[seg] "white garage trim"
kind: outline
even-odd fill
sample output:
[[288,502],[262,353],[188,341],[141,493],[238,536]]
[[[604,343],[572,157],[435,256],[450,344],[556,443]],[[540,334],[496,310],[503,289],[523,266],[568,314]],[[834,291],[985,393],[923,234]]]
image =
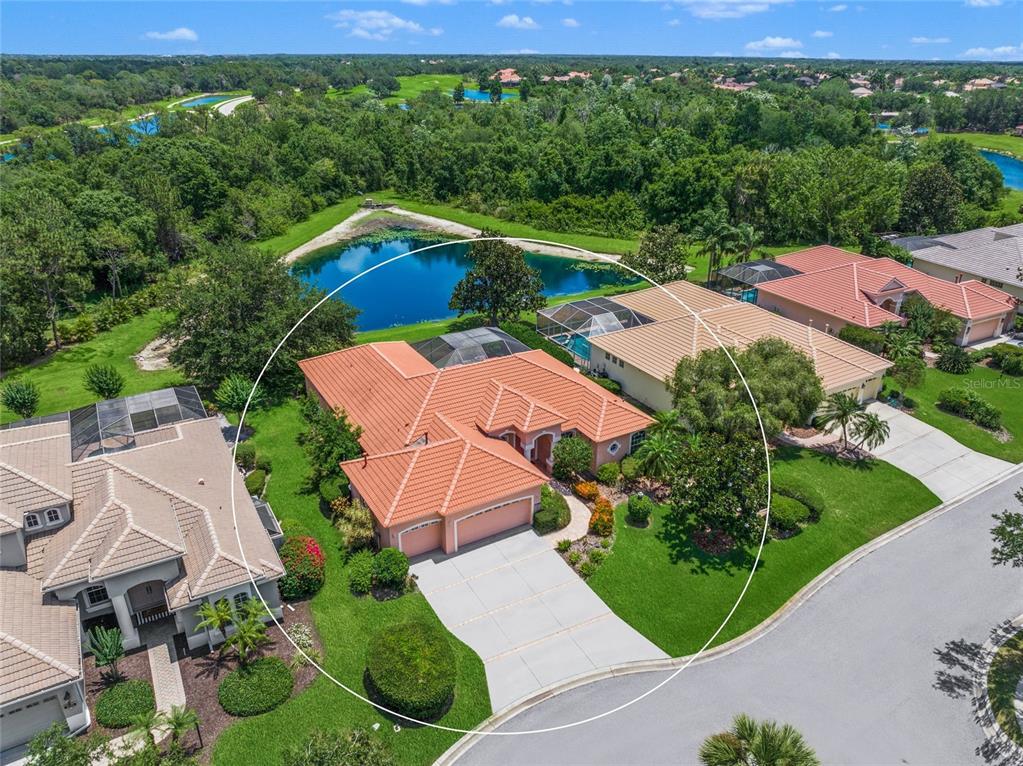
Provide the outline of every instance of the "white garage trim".
[[534,496],[528,495],[497,504],[484,509],[472,512],[454,521],[454,551],[457,551],[459,546],[458,535],[458,526],[461,522],[520,502],[524,500],[531,500],[530,511],[530,522],[535,512],[535,506],[532,502]]
[[441,519],[435,519],[412,526],[402,530],[398,534],[398,550],[403,552],[402,539],[406,533],[415,531],[441,523]]

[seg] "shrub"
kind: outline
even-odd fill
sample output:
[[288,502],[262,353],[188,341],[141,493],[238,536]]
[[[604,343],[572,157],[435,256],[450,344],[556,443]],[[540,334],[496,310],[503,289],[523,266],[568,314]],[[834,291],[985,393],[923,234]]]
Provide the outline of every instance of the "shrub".
[[972,366],[972,362],[968,353],[958,346],[952,345],[948,345],[941,353],[936,363],[936,367],[943,372],[960,375],[967,374],[970,370]]
[[373,548],[375,537],[372,515],[368,508],[360,501],[342,496],[334,501],[331,505],[335,526],[341,535],[345,549],[349,553],[364,549]]
[[324,556],[316,540],[308,536],[294,536],[286,539],[279,551],[281,560],[285,567],[286,573],[279,581],[279,587],[282,597],[289,599],[301,598],[315,593],[322,587],[324,580]]
[[654,510],[654,500],[643,494],[638,494],[630,497],[628,501],[627,512],[627,517],[630,522],[639,526],[646,526]]
[[373,563],[373,583],[379,586],[400,588],[404,586],[408,576],[409,564],[407,556],[396,548],[390,547],[382,549],[374,558]]
[[553,458],[552,472],[555,478],[564,481],[570,480],[575,476],[588,470],[593,458],[593,449],[589,442],[579,436],[569,436],[561,438],[555,445],[552,452]]
[[772,494],[770,513],[770,524],[779,530],[792,531],[798,529],[800,525],[808,521],[811,515],[810,509],[804,504],[798,500],[784,495]]
[[349,483],[346,476],[342,475],[329,476],[320,481],[318,487],[319,495],[325,504],[333,507],[333,504],[340,499],[348,499]]
[[246,441],[238,444],[235,455],[237,464],[245,470],[252,470],[255,466],[257,455],[255,445],[250,442]]
[[568,562],[573,566],[579,563],[583,555],[578,551],[573,550],[568,553],[567,558]]
[[622,388],[621,384],[613,379],[607,377],[587,375],[588,378],[605,389],[616,395],[621,395],[623,389]]
[[541,493],[540,509],[534,514],[533,525],[537,533],[543,535],[562,529],[570,523],[571,513],[566,499],[559,493],[546,485],[542,485]]
[[97,699],[95,707],[96,721],[107,728],[121,728],[130,725],[136,717],[155,709],[155,697],[151,684],[143,680],[126,680],[118,683],[103,691]]
[[257,456],[254,465],[255,468],[263,471],[268,474],[272,471],[272,461],[268,458],[262,455],[257,454]]
[[59,326],[59,332],[62,342],[72,344],[86,342],[94,338],[97,332],[97,327],[93,317],[83,314],[70,321],[63,323]]
[[595,502],[600,496],[600,491],[599,486],[594,482],[586,481],[576,482],[573,488],[574,493],[583,500],[589,502]]
[[885,344],[885,340],[884,335],[876,331],[850,324],[842,328],[837,335],[839,339],[878,355],[883,351]]
[[349,732],[316,730],[302,740],[301,744],[294,746],[284,755],[283,766],[395,766],[396,762],[388,746],[381,740],[362,730],[356,729]]
[[1023,375],[1023,347],[1021,347],[1006,343],[1000,343],[987,350],[994,366],[1009,374],[1016,375]]
[[606,550],[612,548],[613,541],[609,538],[604,538],[600,540],[600,547]]
[[322,664],[322,653],[316,648],[312,629],[305,623],[297,622],[287,629],[287,635],[301,651],[296,651],[290,661],[290,666],[293,670],[306,665],[310,660],[318,664]]
[[512,322],[502,322],[499,328],[530,348],[541,350],[570,367],[574,365],[573,356],[563,347],[550,341],[525,322],[516,321]]
[[610,486],[617,486],[621,478],[621,470],[618,463],[612,461],[599,466],[596,473],[597,478],[600,483]]
[[285,519],[280,521],[281,530],[285,538],[312,536],[311,532],[307,526],[301,522],[294,519]]
[[101,365],[93,364],[86,369],[83,382],[86,389],[104,400],[117,398],[126,383],[124,376],[111,365]]
[[454,652],[443,630],[437,625],[421,621],[413,621],[387,626],[372,637],[367,654],[366,683],[368,690],[387,707],[400,713],[422,720],[431,720],[442,714],[453,698],[457,671]]
[[263,470],[256,469],[247,475],[244,481],[246,489],[250,495],[261,496],[266,482],[266,474]]
[[797,477],[787,478],[775,477],[772,483],[772,494],[781,495],[798,501],[808,508],[812,519],[819,519],[825,509],[825,502],[818,488],[812,485],[807,485]]
[[589,561],[598,566],[604,561],[607,554],[603,549],[600,548],[590,549],[588,556]]
[[589,531],[594,534],[603,537],[608,537],[613,533],[614,523],[614,517],[613,508],[609,500],[601,495],[595,503],[594,510],[591,516],[589,524]]
[[350,557],[347,567],[349,580],[349,586],[352,593],[359,595],[369,593],[372,587],[374,556],[369,550],[361,550]]
[[634,481],[639,475],[639,461],[635,458],[631,456],[624,457],[620,464],[620,468],[622,476],[626,481]]
[[558,541],[556,545],[558,552],[565,553],[571,548],[572,542],[571,540],[566,538]]
[[993,406],[974,392],[964,388],[951,388],[943,391],[938,395],[937,406],[941,409],[971,420],[982,427],[994,430],[1000,429],[1001,421],[1000,412]]
[[37,386],[32,382],[14,381],[4,386],[0,395],[0,402],[8,409],[14,412],[22,418],[32,418],[39,404],[40,394]]
[[983,400],[978,400],[975,404],[971,413],[971,419],[979,426],[992,430],[998,430],[1001,426],[1001,414],[994,406]]
[[290,697],[293,687],[293,675],[289,667],[278,657],[264,657],[237,669],[227,675],[218,687],[218,700],[225,711],[234,716],[250,716],[260,714],[276,708]]
[[587,579],[595,574],[598,567],[593,561],[586,561],[579,566],[578,571],[581,577]]

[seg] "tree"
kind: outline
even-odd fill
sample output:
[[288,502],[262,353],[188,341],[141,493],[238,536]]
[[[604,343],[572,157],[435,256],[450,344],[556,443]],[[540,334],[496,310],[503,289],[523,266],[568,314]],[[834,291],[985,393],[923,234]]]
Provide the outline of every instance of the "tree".
[[181,739],[191,730],[197,728],[199,724],[199,718],[196,711],[183,705],[174,705],[166,716],[165,722],[170,732],[172,747],[179,744]]
[[922,352],[921,342],[919,337],[910,332],[900,329],[886,334],[884,352],[891,361],[896,361],[919,358]]
[[218,631],[222,634],[226,632],[226,628],[233,622],[234,617],[230,603],[225,597],[213,602],[205,601],[196,609],[196,615],[200,618],[195,628],[196,632],[203,630]]
[[593,460],[593,449],[589,442],[578,436],[564,436],[554,446],[552,452],[553,463],[552,473],[555,478],[564,481],[568,481],[584,472],[589,470]]
[[630,268],[659,284],[686,279],[689,254],[689,248],[685,237],[676,224],[654,226],[642,236],[638,252],[627,251],[621,258],[621,264]]
[[757,258],[760,248],[763,243],[763,235],[749,223],[740,223],[735,229],[735,240],[734,244],[736,251],[735,262],[744,263]]
[[307,427],[298,439],[305,451],[310,468],[307,480],[310,487],[316,488],[323,480],[341,474],[339,463],[359,457],[363,452],[359,441],[363,429],[349,421],[346,413],[341,409],[332,412],[321,407],[317,399],[308,396],[302,403],[301,410]]
[[106,628],[98,624],[87,632],[87,642],[89,650],[93,652],[98,667],[110,667],[109,674],[112,680],[118,681],[121,677],[118,666],[119,661],[125,656],[123,645],[123,637],[121,631],[117,628]]
[[316,730],[300,745],[292,748],[284,756],[283,766],[395,766],[395,761],[388,747],[380,740],[360,728],[349,732]]
[[858,439],[857,449],[863,449],[872,450],[882,445],[888,438],[890,434],[890,424],[883,420],[875,413],[863,412],[854,424],[852,431],[854,438]]
[[170,359],[201,387],[212,390],[227,376],[237,374],[255,380],[278,343],[295,327],[293,332],[277,354],[261,381],[269,397],[295,390],[302,380],[297,360],[331,351],[352,343],[356,311],[339,300],[328,300],[295,328],[296,323],[324,296],[323,292],[305,287],[275,254],[237,245],[217,247],[202,263],[203,276],[179,295],[176,315],[165,328],[165,334],[177,344]]
[[500,322],[517,320],[522,312],[538,310],[546,305],[540,273],[526,264],[523,250],[502,240],[481,239],[500,236],[494,232],[485,230],[479,235],[480,239],[472,243],[468,255],[472,265],[466,274],[455,286],[448,307],[458,311],[459,316],[471,312],[485,313],[491,326],[498,326]]
[[759,515],[767,501],[764,445],[758,438],[740,434],[728,442],[717,433],[701,438],[699,445],[687,444],[681,449],[671,489],[671,511],[685,523],[692,522],[705,530],[726,535],[735,546],[744,547],[758,541],[763,526]]
[[90,237],[92,248],[96,255],[96,263],[107,270],[107,278],[113,297],[117,297],[122,291],[121,278],[123,272],[139,265],[142,256],[137,247],[137,239],[110,221],[103,221]]
[[87,368],[84,375],[83,384],[87,390],[104,400],[117,398],[126,383],[124,376],[112,365],[105,365],[93,364]]
[[942,164],[934,162],[929,164],[919,164],[910,168],[906,186],[903,195],[900,226],[903,230],[921,233],[941,233],[956,230],[959,221],[963,199],[962,191],[956,180]]
[[455,86],[453,92],[453,99],[454,103],[459,104],[463,103],[465,98],[465,92],[464,85],[460,80]]
[[699,224],[692,230],[691,237],[697,244],[700,254],[708,257],[708,273],[707,286],[715,284],[718,278],[718,273],[725,257],[729,254],[736,252],[737,246],[737,233],[735,228],[729,224],[727,211],[723,208],[708,208],[702,212]]
[[[251,380],[240,374],[232,374],[223,379],[213,395],[219,407],[224,411],[236,413],[240,417],[248,401],[250,410],[256,410],[264,405],[265,401],[261,387],[255,386]],[[250,392],[252,397],[249,403]]]
[[35,736],[28,745],[28,766],[91,766],[109,755],[107,739],[97,732],[81,737],[67,737],[67,725],[62,721],[52,725]]
[[734,719],[731,728],[727,731],[706,738],[699,751],[699,758],[703,766],[819,766],[820,762],[813,751],[805,742],[801,734],[789,724],[779,725],[772,721],[758,722],[741,713]]
[[835,393],[828,397],[824,404],[819,417],[819,423],[824,429],[829,431],[836,427],[841,428],[843,448],[848,448],[849,442],[848,435],[849,429],[858,423],[863,412],[862,405],[852,396],[846,393]]
[[258,652],[261,647],[271,642],[270,638],[267,634],[266,626],[260,618],[250,617],[235,621],[234,630],[225,642],[225,647],[233,648],[237,654],[239,662],[242,666],[246,666],[254,653]]
[[637,450],[634,456],[637,462],[637,467],[640,474],[659,481],[669,480],[678,464],[682,441],[676,431],[662,429],[650,433]]
[[490,99],[491,103],[497,104],[501,103],[503,94],[503,87],[500,81],[495,80],[490,87]]
[[909,356],[897,359],[892,367],[888,369],[888,374],[900,387],[900,398],[905,399],[905,389],[917,386],[923,381],[926,369],[926,364],[922,358]]
[[[998,523],[991,531],[995,544],[991,554],[992,562],[996,565],[1010,565],[1015,568],[1023,567],[1023,513],[1010,511],[1006,509],[1002,513],[993,515],[993,519]],[[1023,505],[1023,488],[1014,493],[1016,500]]]
[[40,393],[36,383],[29,381],[12,381],[4,386],[0,395],[3,406],[25,419],[33,417],[39,405]]
[[134,717],[130,726],[130,733],[144,742],[147,747],[156,749],[156,742],[154,730],[164,725],[167,714],[154,708],[139,714]]

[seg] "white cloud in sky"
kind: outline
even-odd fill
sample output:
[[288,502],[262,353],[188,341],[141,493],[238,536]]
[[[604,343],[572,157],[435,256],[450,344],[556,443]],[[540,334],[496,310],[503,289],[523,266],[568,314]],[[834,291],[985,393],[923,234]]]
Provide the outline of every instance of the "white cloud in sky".
[[779,53],[779,58],[806,58],[805,54],[801,51],[795,50],[787,50]]
[[848,4],[837,4],[830,7],[829,10],[831,12],[845,12],[848,8]]
[[830,31],[820,30],[816,30],[812,33],[812,37],[817,38],[828,38],[832,37],[834,33]]
[[444,32],[440,27],[426,28],[417,22],[402,18],[389,11],[374,10],[360,11],[346,9],[326,15],[327,19],[333,21],[336,28],[348,30],[349,36],[367,40],[380,41],[390,40],[395,32],[405,32],[411,34],[438,36]]
[[802,47],[802,43],[798,40],[788,37],[772,36],[768,36],[759,40],[747,42],[745,46],[746,50],[753,51],[759,51],[781,49],[793,49]]
[[681,21],[677,18],[673,18],[667,22],[668,26],[673,27],[677,27],[681,25]]
[[455,4],[455,0],[401,0],[399,1],[405,4],[419,6],[425,6],[430,4],[451,5]]
[[165,32],[153,31],[147,31],[144,36],[147,39],[166,41],[190,41],[194,42],[198,40],[198,34],[193,30],[186,27],[179,27]]
[[562,19],[562,25],[569,28],[577,28],[581,26],[580,22],[574,18],[570,17]]
[[825,58],[830,59],[840,59],[841,57],[839,53],[832,51],[826,54]]
[[768,11],[771,7],[791,2],[791,0],[677,0],[678,4],[686,7],[693,16],[704,19],[736,19]]
[[516,14],[508,14],[500,19],[497,23],[497,27],[522,30],[532,30],[539,29],[540,25],[530,16],[520,16]]
[[994,47],[978,47],[970,48],[959,55],[964,58],[979,59],[1016,60],[1023,58],[1023,42],[1017,45],[1006,45]]
[[980,8],[1000,6],[1002,4],[1002,0],[965,0],[965,6]]
[[910,39],[911,44],[945,44],[951,42],[950,38],[946,37],[937,37],[915,36]]

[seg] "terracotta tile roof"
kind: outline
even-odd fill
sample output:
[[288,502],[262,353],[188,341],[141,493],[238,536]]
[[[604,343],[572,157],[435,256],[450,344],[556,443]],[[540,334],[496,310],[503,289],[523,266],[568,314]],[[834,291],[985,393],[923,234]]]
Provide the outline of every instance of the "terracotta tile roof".
[[[867,258],[833,248],[820,247],[780,257],[778,261],[804,272],[798,275],[772,281],[758,286],[760,294],[779,296],[863,327],[876,327],[887,321],[901,321],[901,317],[878,306],[887,291],[916,291],[933,304],[962,319],[982,319],[1002,315],[1015,308],[1016,302],[1012,295],[975,280],[953,283],[930,276],[887,258]],[[825,266],[829,258],[834,262]]]
[[43,690],[79,679],[82,675],[81,650],[77,607],[67,604],[44,605],[40,583],[29,575],[13,571],[0,571],[0,669],[0,704],[5,704]]
[[484,431],[493,433],[512,427],[523,434],[538,430],[555,426],[568,420],[565,416],[532,397],[492,379],[488,385],[482,404],[477,415],[476,424]]
[[432,434],[424,444],[344,462],[342,468],[380,523],[387,526],[436,515],[445,516],[484,504],[488,501],[534,490],[547,481],[547,477],[505,441],[486,437],[471,426],[465,426],[437,413],[428,430]]
[[[65,422],[30,426],[0,431],[5,440],[0,445],[0,534],[22,529],[24,512],[63,505],[71,501],[70,447]],[[63,425],[63,435],[59,430]]]
[[[760,338],[775,337],[782,339],[811,358],[826,390],[830,392],[844,389],[867,378],[879,375],[891,364],[881,358],[819,330],[797,323],[754,305],[724,297],[726,303],[719,308],[699,311],[699,320],[687,315],[591,338],[590,343],[594,348],[611,353],[659,380],[664,380],[673,374],[676,364],[681,358],[697,356],[702,350],[719,348],[715,335],[726,345],[744,348]],[[591,363],[599,367],[601,360],[598,355],[591,354]],[[711,292],[690,284],[687,290],[691,295],[693,290]]]

